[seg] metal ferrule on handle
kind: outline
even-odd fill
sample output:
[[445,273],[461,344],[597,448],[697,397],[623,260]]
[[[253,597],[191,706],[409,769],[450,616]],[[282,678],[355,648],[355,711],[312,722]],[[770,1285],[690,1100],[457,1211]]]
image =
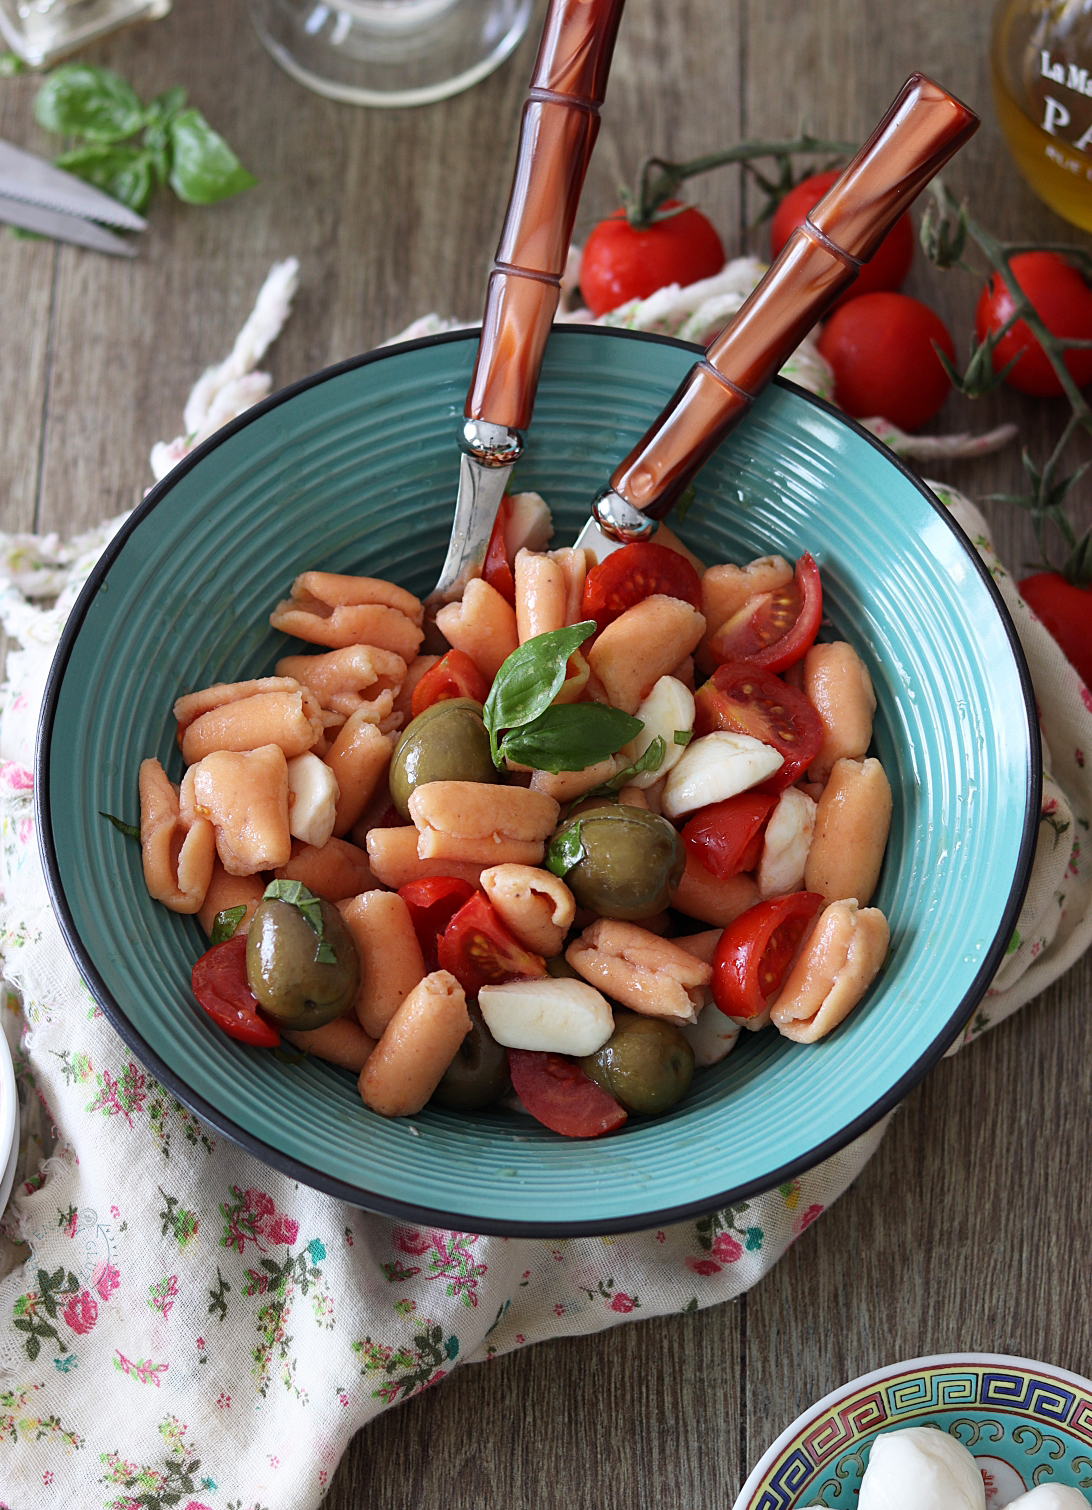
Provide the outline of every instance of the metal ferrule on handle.
[[747,412],[754,400],[799,343],[856,276],[894,224],[938,170],[978,128],[978,116],[932,81],[917,73],[906,82],[887,114],[832,188],[790,238],[776,261],[699,363],[692,368],[656,422],[616,470],[592,509],[602,528],[616,538],[639,539],[651,534],[651,522],[664,516],[706,460]]
[[477,360],[466,402],[465,417],[520,432],[529,425],[544,350],[560,297],[560,287],[585,174],[599,126],[599,115],[624,0],[552,0],[522,118],[516,169],[508,209],[489,282]]

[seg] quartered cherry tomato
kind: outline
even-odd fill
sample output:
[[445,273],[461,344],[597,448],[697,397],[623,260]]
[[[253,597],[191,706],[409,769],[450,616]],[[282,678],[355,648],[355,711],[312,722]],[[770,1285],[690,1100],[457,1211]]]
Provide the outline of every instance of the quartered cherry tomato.
[[586,1076],[574,1061],[554,1053],[508,1049],[509,1069],[514,1090],[527,1111],[539,1122],[563,1136],[578,1138],[592,1138],[620,1127],[627,1119],[627,1113],[617,1101]]
[[249,986],[246,968],[247,934],[243,932],[207,950],[194,964],[191,975],[192,988],[202,1008],[229,1036],[252,1046],[275,1047],[280,1043],[280,1033],[257,1014],[259,1004]]
[[413,691],[410,717],[416,718],[429,707],[438,702],[459,698],[469,698],[484,705],[489,693],[489,685],[480,671],[468,655],[460,650],[451,649],[422,676]]
[[724,248],[712,223],[698,210],[671,198],[660,207],[669,213],[643,230],[633,229],[621,208],[594,227],[585,242],[581,258],[579,284],[585,303],[596,317],[631,300],[646,298],[660,288],[673,283],[684,286],[719,273],[725,262]]
[[[884,239],[870,261],[863,265],[857,278],[831,308],[837,309],[857,296],[882,290],[897,290],[905,279],[912,263],[914,252],[914,230],[908,215],[903,215]],[[787,194],[776,210],[770,224],[770,257],[776,258],[793,232],[839,177],[842,169],[834,169],[805,178]]]
[[819,350],[834,370],[836,402],[849,414],[858,418],[882,416],[905,431],[914,431],[927,422],[941,407],[952,384],[934,348],[934,342],[953,363],[955,355],[952,338],[939,317],[925,305],[898,292],[877,292],[856,297],[833,314],[824,326],[818,342]]
[[697,572],[690,562],[676,550],[650,542],[625,545],[608,556],[588,573],[585,583],[582,610],[585,619],[594,618],[600,632],[628,609],[653,595],[660,594],[683,600],[700,610],[701,602],[701,583]]
[[511,512],[511,505],[506,495],[501,500],[494,523],[482,568],[482,578],[512,605],[515,605],[515,586],[512,565],[508,558],[504,535],[504,529]]
[[822,726],[818,715],[804,694],[768,672],[745,664],[728,664],[718,667],[711,678],[695,694],[695,735],[703,735],[719,729],[749,735],[775,748],[785,760],[780,770],[763,784],[762,791],[777,792],[799,780],[815,758],[822,742]]
[[773,672],[781,672],[803,658],[815,639],[822,618],[822,591],[818,567],[810,554],[806,552],[798,559],[793,580],[772,592],[755,594],[717,632],[710,641],[710,652],[718,662],[741,662]]
[[1019,592],[1061,648],[1088,688],[1092,688],[1092,587],[1082,587],[1072,584],[1059,573],[1045,572],[1031,575],[1018,583]]
[[779,990],[796,955],[802,938],[826,900],[820,894],[798,892],[757,903],[724,929],[714,954],[712,988],[714,1004],[727,1016],[746,1018],[760,1016],[771,994]]
[[[1009,266],[1021,290],[1053,336],[1092,340],[1092,289],[1085,282],[1079,271],[1056,252],[1032,251],[1012,256]],[[1035,396],[1060,396],[1065,391],[1037,339],[1022,319],[995,346],[992,357],[994,372],[999,371],[1023,349],[1024,354],[1004,380],[1009,386]],[[999,329],[1013,315],[1014,302],[1000,275],[993,274],[981,292],[975,310],[976,338],[981,342],[988,333]],[[1092,349],[1072,349],[1065,354],[1065,364],[1078,388],[1092,383]]]
[[423,956],[427,973],[431,973],[438,968],[438,941],[453,916],[474,894],[476,888],[465,880],[449,877],[431,877],[410,882],[398,889],[398,894],[407,905]]
[[439,940],[438,961],[440,968],[448,971],[458,979],[468,996],[476,996],[483,985],[494,984],[517,978],[538,978],[547,974],[543,958],[526,950],[510,932],[488,899],[480,891],[476,893],[455,913]]
[[726,880],[737,874],[754,869],[760,857],[763,833],[766,822],[778,799],[773,794],[748,791],[702,809],[691,818],[682,829],[682,837],[688,853],[707,870],[720,879]]

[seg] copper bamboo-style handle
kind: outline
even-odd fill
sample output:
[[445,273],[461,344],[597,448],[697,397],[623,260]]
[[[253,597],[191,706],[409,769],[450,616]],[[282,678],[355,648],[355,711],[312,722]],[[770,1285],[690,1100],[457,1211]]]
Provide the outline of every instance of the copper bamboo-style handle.
[[516,168],[507,212],[489,282],[477,360],[465,407],[465,417],[520,431],[530,422],[543,353],[560,296],[560,284],[587,166],[599,127],[599,115],[624,0],[551,0],[521,125]]
[[601,525],[621,538],[636,538],[649,528],[626,513],[627,503],[651,520],[662,517],[810,329],[851,282],[919,192],[977,128],[980,120],[971,110],[922,74],[909,77],[888,112],[833,186],[788,241],[776,261],[708,351],[706,359],[694,365],[652,427],[616,469],[594,509]]

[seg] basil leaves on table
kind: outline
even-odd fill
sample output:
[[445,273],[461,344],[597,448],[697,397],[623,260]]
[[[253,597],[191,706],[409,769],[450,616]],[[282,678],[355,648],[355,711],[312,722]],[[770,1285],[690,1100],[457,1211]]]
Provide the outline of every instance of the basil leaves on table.
[[98,187],[140,213],[145,209],[156,187],[168,182],[178,198],[192,204],[210,204],[246,189],[256,182],[196,108],[186,108],[187,95],[181,87],[168,90],[145,106],[130,85],[112,70],[75,62],[55,70],[46,79],[35,100],[34,117],[47,131],[81,140],[57,159],[57,165]]
[[565,681],[568,658],[596,631],[596,622],[592,620],[533,637],[517,648],[500,667],[483,711],[493,762],[503,770],[506,761],[555,773],[585,769],[614,754],[642,731],[642,722],[619,710],[594,702],[555,705],[553,701]]
[[321,899],[297,880],[282,879],[271,882],[263,892],[263,900],[279,900],[296,906],[318,937],[319,947],[316,958],[318,963],[337,964],[337,955],[324,935],[324,925],[321,909]]

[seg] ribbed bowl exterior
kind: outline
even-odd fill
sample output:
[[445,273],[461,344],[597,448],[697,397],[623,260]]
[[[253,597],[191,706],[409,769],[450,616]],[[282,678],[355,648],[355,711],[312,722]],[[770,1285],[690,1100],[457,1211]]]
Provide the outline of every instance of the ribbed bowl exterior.
[[[936,503],[880,448],[826,407],[783,385],[771,389],[699,476],[697,501],[678,532],[707,563],[811,550],[823,572],[825,615],[866,660],[878,698],[874,745],[894,787],[894,820],[876,901],[891,922],[892,955],[865,1002],[822,1044],[796,1047],[773,1032],[747,1035],[723,1064],[699,1073],[680,1107],[599,1142],[569,1142],[505,1110],[473,1117],[429,1109],[413,1120],[385,1121],[362,1106],[352,1077],[311,1058],[293,1065],[231,1041],[209,1022],[190,993],[190,968],[205,944],[197,924],[152,903],[143,885],[139,849],[98,814],[138,818],[138,763],[156,754],[176,781],[182,772],[170,708],[178,694],[213,682],[267,674],[288,643],[269,628],[268,613],[300,570],[314,568],[387,577],[424,596],[435,580],[445,551],[458,467],[453,435],[475,354],[474,334],[383,351],[274,399],[157,488],[87,587],[60,650],[45,708],[39,748],[40,834],[58,915],[96,997],[139,1056],[199,1112],[271,1162],[372,1209],[409,1213],[480,1231],[603,1231],[642,1227],[775,1184],[865,1129],[926,1071],[968,1016],[1004,951],[1027,878],[1038,811],[1038,768],[1029,713],[1029,683],[1006,616],[973,551]],[[572,328],[550,340],[532,430],[514,485],[542,492],[554,512],[555,545],[571,541],[586,518],[588,502],[694,361],[693,347]]]

